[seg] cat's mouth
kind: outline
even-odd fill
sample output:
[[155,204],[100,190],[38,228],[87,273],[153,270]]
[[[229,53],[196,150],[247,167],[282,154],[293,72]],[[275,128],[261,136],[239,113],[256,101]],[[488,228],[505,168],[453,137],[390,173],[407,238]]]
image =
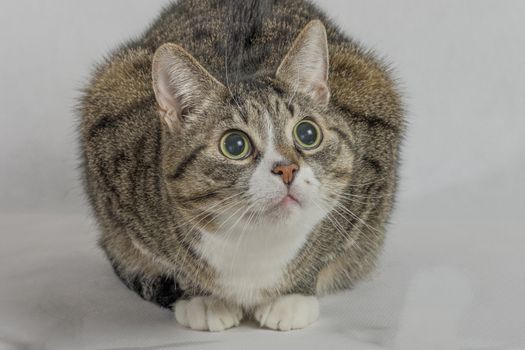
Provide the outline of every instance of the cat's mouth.
[[286,193],[283,197],[276,199],[268,208],[265,212],[266,215],[271,216],[278,214],[280,217],[284,214],[290,214],[297,208],[301,207],[301,202],[297,197],[290,193]]
[[289,193],[282,198],[278,205],[282,206],[286,206],[293,205],[295,204],[300,206],[300,202],[297,200],[298,199],[291,194]]

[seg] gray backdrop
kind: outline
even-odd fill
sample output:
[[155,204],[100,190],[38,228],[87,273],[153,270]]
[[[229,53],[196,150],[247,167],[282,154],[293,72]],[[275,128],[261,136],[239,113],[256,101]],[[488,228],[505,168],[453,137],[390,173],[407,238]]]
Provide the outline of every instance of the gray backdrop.
[[[403,150],[399,204],[392,221],[381,277],[367,288],[370,293],[382,289],[382,283],[408,279],[417,268],[441,264],[452,265],[465,272],[474,290],[473,304],[462,332],[472,337],[479,335],[515,343],[523,340],[525,282],[524,278],[525,190],[525,1],[456,1],[383,0],[363,1],[326,0],[318,2],[346,32],[387,57],[394,67],[405,94],[409,125]],[[96,230],[92,224],[86,224],[87,212],[78,182],[75,101],[94,63],[120,42],[140,33],[168,1],[128,0],[103,1],[37,0],[3,0],[0,5],[0,232],[3,246],[1,262],[27,261],[27,268],[52,260],[55,254],[44,255],[38,262],[29,257],[35,251],[51,249],[48,241],[68,238],[59,251],[76,250],[81,241],[96,266],[106,268],[105,262],[95,249]],[[17,338],[3,324],[13,325],[17,314],[6,305],[16,305],[16,290],[0,290],[0,336]],[[358,309],[378,303],[365,298],[353,302]],[[5,266],[1,277],[20,275]],[[66,228],[52,226],[62,221],[73,220]],[[29,306],[25,318],[34,319]],[[113,278],[109,269],[104,271],[106,278]],[[30,240],[39,246],[25,245]],[[112,280],[112,288],[121,288]],[[129,294],[119,289],[119,296]],[[38,299],[33,306],[38,309]]]
[[[395,69],[405,92],[410,127],[404,149],[401,200],[417,198],[453,186],[476,186],[475,191],[488,191],[486,201],[496,196],[507,210],[517,205],[510,202],[523,187],[517,181],[524,168],[524,142],[521,136],[525,125],[525,67],[525,25],[523,20],[525,2],[521,1],[362,1],[327,0],[318,2],[349,34],[386,56]],[[81,210],[78,190],[74,108],[78,90],[84,83],[93,64],[120,42],[140,33],[168,1],[124,0],[111,1],[5,0],[0,5],[0,55],[2,64],[0,70],[1,131],[0,142],[0,208],[6,210]]]

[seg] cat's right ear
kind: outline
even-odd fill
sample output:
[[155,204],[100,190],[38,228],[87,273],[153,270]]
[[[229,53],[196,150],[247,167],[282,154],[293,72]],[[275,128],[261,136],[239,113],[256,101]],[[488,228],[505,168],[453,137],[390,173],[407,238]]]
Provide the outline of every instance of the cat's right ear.
[[188,52],[178,45],[169,43],[158,48],[153,57],[152,68],[153,87],[160,112],[162,122],[172,131],[179,128],[189,114],[194,111],[205,106],[207,101],[224,86],[202,67]]

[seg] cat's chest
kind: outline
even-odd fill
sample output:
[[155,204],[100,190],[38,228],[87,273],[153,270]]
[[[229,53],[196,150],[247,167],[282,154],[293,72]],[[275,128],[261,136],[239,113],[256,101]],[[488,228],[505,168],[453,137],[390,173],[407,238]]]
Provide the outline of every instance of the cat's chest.
[[220,287],[224,297],[246,306],[253,306],[263,301],[264,291],[278,286],[282,281],[284,272],[288,264],[297,254],[306,239],[304,233],[294,232],[294,228],[267,228],[248,231],[242,230],[231,232],[227,235],[211,233],[204,233],[199,246],[200,255],[217,271],[217,283]]

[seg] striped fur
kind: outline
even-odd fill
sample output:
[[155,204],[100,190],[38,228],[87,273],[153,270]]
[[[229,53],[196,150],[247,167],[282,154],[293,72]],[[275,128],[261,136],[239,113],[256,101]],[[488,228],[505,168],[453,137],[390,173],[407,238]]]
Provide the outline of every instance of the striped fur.
[[[167,7],[144,34],[120,47],[98,66],[86,87],[81,102],[80,138],[85,188],[101,230],[100,246],[104,249],[117,274],[126,285],[144,298],[167,308],[178,298],[204,295],[225,296],[218,281],[218,273],[197,250],[203,230],[212,232],[218,225],[213,214],[203,222],[198,220],[203,211],[237,192],[247,192],[250,177],[264,153],[262,146],[250,162],[231,163],[215,154],[221,129],[235,125],[246,130],[256,144],[263,144],[266,127],[262,115],[271,115],[274,129],[280,132],[288,127],[287,121],[302,115],[314,116],[319,120],[325,135],[323,146],[313,155],[287,146],[285,136],[275,136],[278,150],[286,158],[309,165],[323,185],[334,190],[330,196],[339,209],[333,209],[309,234],[306,242],[287,266],[282,282],[261,293],[269,300],[283,294],[322,294],[349,287],[372,270],[384,241],[384,226],[390,213],[397,182],[398,153],[404,126],[400,97],[388,68],[369,51],[362,48],[344,34],[315,6],[304,0],[227,0],[181,0]],[[164,43],[176,43],[192,55],[208,72],[229,89],[206,102],[194,118],[189,118],[178,136],[174,137],[160,120],[151,79],[152,58],[156,50]],[[331,96],[328,105],[318,105],[301,93],[297,94],[275,76],[276,70],[302,28],[313,19],[320,19],[326,26],[330,59],[329,84]],[[244,206],[250,203],[240,201],[237,205]]]

